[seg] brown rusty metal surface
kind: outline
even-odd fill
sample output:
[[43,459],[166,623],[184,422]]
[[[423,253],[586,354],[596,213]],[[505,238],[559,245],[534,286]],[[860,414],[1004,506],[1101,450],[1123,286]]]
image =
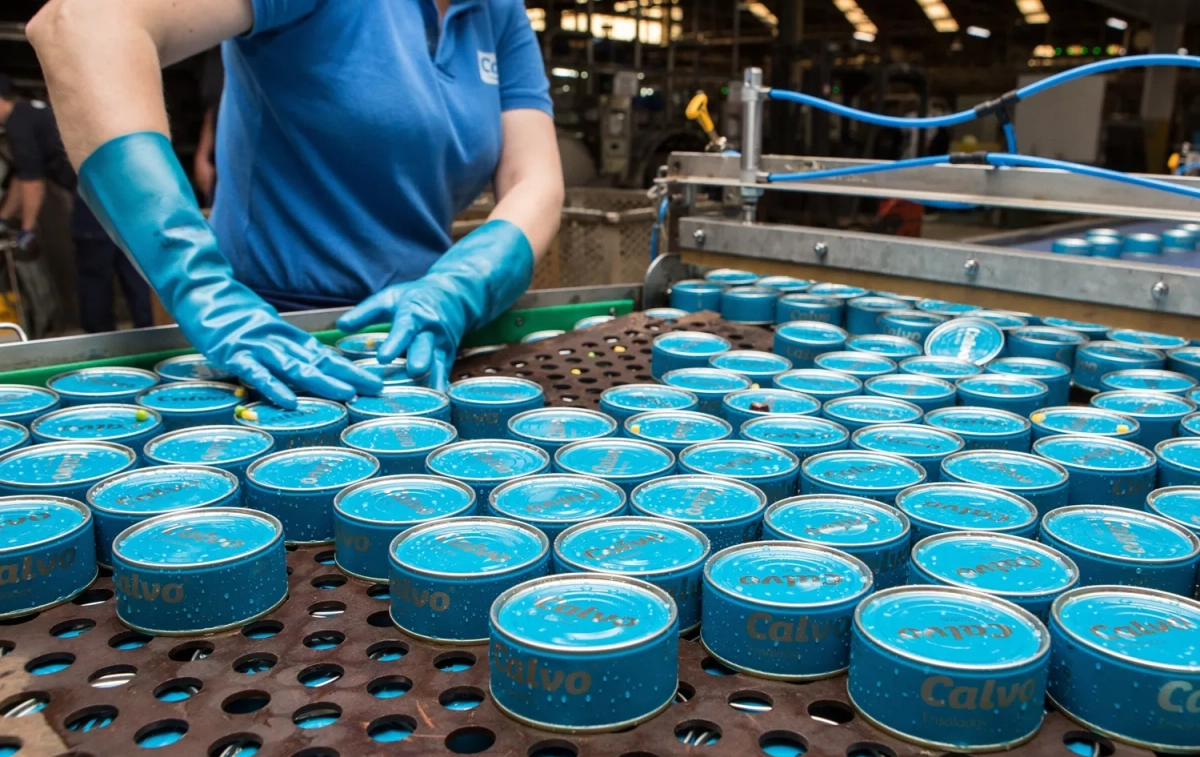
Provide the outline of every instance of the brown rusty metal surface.
[[[193,639],[138,637],[116,620],[111,578],[102,577],[79,599],[21,621],[0,624],[0,754],[18,745],[17,757],[127,757],[141,754],[168,757],[248,757],[237,745],[257,745],[257,757],[369,757],[375,755],[481,754],[496,757],[753,757],[771,740],[802,746],[812,757],[941,757],[943,751],[923,749],[883,734],[855,715],[846,698],[845,677],[804,684],[773,682],[733,673],[712,662],[695,640],[681,643],[679,697],[665,712],[632,730],[606,735],[574,736],[543,732],[509,721],[490,701],[485,647],[435,646],[406,637],[389,623],[386,588],[348,579],[336,571],[330,547],[309,547],[288,553],[290,598],[266,619],[240,631]],[[649,340],[669,327],[635,315],[551,341],[515,347],[467,361],[457,371],[477,375],[522,372],[545,386],[552,403],[595,406],[601,389],[649,375]],[[1035,739],[1011,753],[1033,757],[1071,757],[1063,738],[1083,732],[1058,713],[1051,713]],[[770,346],[770,332],[724,324],[711,314],[698,314],[672,327],[707,329],[758,349]],[[187,731],[176,743],[150,751],[137,743],[164,724]],[[1106,757],[1151,757],[1150,753],[1100,739],[1097,753]],[[173,682],[195,687],[195,695],[184,701],[162,701],[155,694]],[[384,678],[411,686],[402,697],[382,699],[370,692]],[[402,742],[379,742],[371,736],[390,723],[412,731]],[[312,712],[338,717],[324,728],[303,729],[294,720]],[[105,711],[114,718],[108,726],[84,731],[71,728]],[[46,676],[28,672],[49,660],[69,665]],[[47,702],[42,710],[19,716],[33,697]],[[445,706],[463,700],[479,702],[472,710]],[[314,677],[336,677],[320,686],[304,685]]]

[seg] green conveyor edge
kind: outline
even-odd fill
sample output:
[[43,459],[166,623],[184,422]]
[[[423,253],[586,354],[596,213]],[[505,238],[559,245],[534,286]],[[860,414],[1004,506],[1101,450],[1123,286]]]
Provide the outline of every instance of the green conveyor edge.
[[[530,333],[546,330],[570,330],[577,321],[590,316],[611,314],[618,316],[631,313],[635,304],[630,300],[615,300],[509,311],[489,325],[467,336],[462,343],[463,347],[513,343]],[[173,350],[38,367],[0,373],[0,384],[21,384],[42,386],[51,377],[61,372],[93,367],[119,366],[152,369],[159,362],[170,357],[195,352],[190,349]],[[315,332],[315,337],[325,344],[331,344],[345,335],[337,330]],[[371,331],[386,331],[386,325],[367,329]]]

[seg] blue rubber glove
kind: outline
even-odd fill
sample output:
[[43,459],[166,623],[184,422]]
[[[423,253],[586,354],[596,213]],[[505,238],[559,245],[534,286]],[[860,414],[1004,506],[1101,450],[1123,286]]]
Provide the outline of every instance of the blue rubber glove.
[[534,257],[529,241],[517,226],[505,220],[493,220],[485,224],[455,244],[420,279],[389,287],[370,297],[338,319],[339,330],[352,333],[372,324],[391,322],[391,332],[378,351],[379,362],[386,364],[407,352],[407,370],[414,379],[429,375],[429,387],[445,391],[460,341],[464,335],[486,325],[504,313],[528,288],[533,279]]
[[355,366],[305,332],[284,322],[275,310],[235,278],[228,262],[218,249],[216,238],[200,211],[192,189],[166,137],[156,132],[141,132],[118,137],[100,146],[84,161],[79,173],[79,192],[108,233],[137,264],[191,343],[214,363],[232,373],[276,404],[291,410],[297,403],[292,387],[336,400],[349,400],[359,393],[369,394],[382,392],[382,381]]

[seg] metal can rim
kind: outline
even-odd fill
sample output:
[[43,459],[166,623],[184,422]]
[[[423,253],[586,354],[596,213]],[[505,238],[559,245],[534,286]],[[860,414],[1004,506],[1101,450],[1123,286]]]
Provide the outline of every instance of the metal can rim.
[[[369,399],[384,398],[389,395],[408,394],[418,394],[426,396],[432,396],[439,401],[435,407],[413,413],[406,413],[402,415],[429,415],[449,408],[450,401],[448,396],[435,390],[411,384],[385,386],[382,392],[376,397],[357,397],[349,402],[361,399]],[[359,415],[374,418],[395,417],[396,413],[372,410],[354,406],[353,411]],[[298,431],[313,430],[321,426],[295,428],[291,427],[283,427],[275,428],[276,431]],[[349,405],[343,405],[343,409],[347,418],[351,409]],[[333,425],[340,421],[339,419],[323,425]],[[245,423],[238,417],[239,422]],[[249,426],[256,428],[260,426]]]
[[[222,464],[233,464],[253,459],[270,451],[275,445],[274,438],[267,432],[257,428],[246,426],[220,425],[207,425],[186,428],[168,432],[155,437],[147,441],[143,447],[143,455],[149,459],[167,465],[178,465],[182,464],[154,456],[155,449],[166,442],[173,441],[178,438],[206,430],[226,432],[233,428],[240,433],[244,432],[267,437],[271,443],[264,451],[226,460],[218,461]],[[194,463],[185,463],[182,465],[191,465]]]
[[[829,407],[847,403],[854,402],[873,402],[880,401],[900,404],[916,412],[918,419],[924,416],[925,412],[917,405],[907,400],[879,395],[867,395],[853,395],[833,398],[824,402],[821,408],[821,412],[826,412]],[[842,414],[839,418],[847,418],[854,421],[856,420]]]
[[[582,569],[582,572],[596,572],[615,575],[628,575],[634,577],[655,577],[685,572],[702,565],[711,557],[711,541],[702,531],[687,523],[667,518],[651,516],[616,516],[598,520],[575,523],[563,530],[554,541],[552,547],[553,557],[569,566]],[[589,528],[604,526],[630,524],[652,524],[658,527],[676,529],[696,539],[704,546],[700,557],[690,562],[657,569],[614,573],[592,570],[564,555],[560,550],[560,540],[579,531]]]
[[[754,519],[762,514],[768,503],[765,493],[756,486],[732,477],[708,474],[682,474],[663,477],[642,483],[635,487],[628,499],[631,508],[649,518],[657,518],[683,524],[700,523],[707,525],[718,525],[736,523]],[[682,483],[700,478],[706,480],[697,482],[698,485],[703,484],[708,480],[717,479],[720,483],[748,490],[759,501],[759,505],[751,513],[718,519],[684,520],[678,517],[652,513],[636,501],[639,493],[655,485],[662,485],[663,480],[675,483]]]
[[1041,731],[1042,723],[1038,723],[1037,727],[1028,733],[1013,740],[989,744],[964,746],[960,743],[944,742],[917,738],[885,724],[869,714],[856,702],[851,694],[847,690],[847,696],[855,712],[873,726],[890,735],[901,740],[924,747],[952,753],[960,753],[956,750],[968,750],[975,753],[985,753],[1006,751],[1025,744],[1032,740]]
[[[750,357],[766,361],[767,357],[774,360],[777,365],[787,365],[776,372],[770,368],[748,371],[755,374],[781,373],[792,369],[792,362],[784,356],[760,350],[738,349],[724,352],[713,355],[709,358],[710,363],[728,358]],[[731,369],[718,366],[711,366],[721,370],[728,370],[737,373]]]
[[[957,387],[952,383],[944,379],[923,374],[897,374],[886,374],[870,377],[864,383],[864,388],[872,388],[871,385],[899,380],[910,381],[916,383],[923,383],[935,386],[943,390],[943,394],[937,395],[922,396],[918,399],[927,400],[945,399],[945,397],[954,395]],[[877,396],[906,401],[901,397],[880,392]],[[976,376],[972,376],[964,378],[979,378]]]
[[[1026,325],[1013,330],[1008,336],[1017,341],[1041,345],[1056,346],[1080,346],[1089,343],[1090,339],[1084,333],[1063,327],[1040,325]],[[1064,341],[1038,337],[1048,332],[1068,336],[1070,341]]]
[[710,293],[719,293],[723,291],[725,286],[717,282],[704,279],[685,279],[670,285],[668,289],[668,294],[677,287],[683,287],[685,291],[706,291]]
[[[714,423],[726,429],[725,435],[718,439],[711,439],[703,441],[725,441],[734,431],[732,424],[720,417],[696,411],[660,409],[661,410],[648,410],[631,416],[625,420],[621,427],[628,433],[633,434],[631,426],[637,423],[645,422],[648,416],[666,415],[673,418],[686,418],[690,417],[694,420],[699,419],[706,423]],[[636,436],[629,437],[661,445],[666,441],[671,442],[675,440],[661,440],[646,438],[639,431]]]
[[[300,403],[314,403],[333,407],[339,410],[339,417],[309,426],[281,426],[262,423],[258,421],[250,422],[239,414],[235,416],[235,420],[238,424],[265,431],[288,432],[300,432],[316,430],[337,424],[348,418],[348,411],[346,406],[334,401],[313,397],[302,397]],[[249,410],[263,406],[276,407],[265,401],[250,402],[245,407]],[[413,387],[385,387],[383,394],[387,394],[389,390],[412,388]]]
[[[350,485],[336,495],[333,501],[334,513],[343,518],[364,524],[389,526],[407,523],[424,523],[451,517],[459,517],[461,513],[474,510],[476,506],[477,495],[471,487],[457,480],[444,477],[421,474],[403,474],[398,475],[369,478]],[[467,504],[461,510],[418,521],[408,521],[382,520],[366,518],[349,513],[342,509],[341,505],[346,498],[365,488],[383,483],[393,483],[402,480],[435,483],[452,487],[468,495]]]
[[[972,376],[968,376],[957,379],[956,388],[958,392],[986,398],[1011,397],[1017,400],[1026,400],[1049,394],[1049,387],[1041,380],[1030,377],[1002,373],[990,374],[985,373]],[[970,387],[970,382],[977,382],[986,380],[1006,384],[1033,384],[1038,393],[1022,396],[1017,396],[984,391]],[[964,389],[964,383],[968,384]]]
[[[530,439],[538,441],[558,443],[565,440],[548,437],[539,436],[526,432],[517,430],[515,426],[523,419],[529,416],[550,411],[558,412],[567,411],[588,417],[609,422],[611,426],[608,433],[615,433],[620,427],[617,421],[607,414],[589,408],[551,406],[523,411],[511,417],[507,423],[508,432],[526,439]],[[605,438],[601,436],[588,438]],[[685,411],[670,411],[674,412],[687,412]]]
[[852,495],[830,494],[810,494],[790,497],[778,501],[770,505],[763,514],[763,523],[779,533],[784,534],[787,538],[802,543],[829,544],[787,534],[775,525],[768,523],[771,516],[778,510],[794,504],[834,499],[849,500],[858,505],[878,510],[899,519],[903,527],[900,534],[890,539],[880,541],[839,543],[833,549],[854,548],[885,547],[895,542],[911,539],[911,522],[907,514],[894,507],[889,507],[877,501]]
[[[899,455],[869,450],[836,450],[814,454],[806,458],[801,467],[801,472],[811,479],[820,480],[823,485],[838,487],[853,488],[860,491],[885,492],[898,489],[905,490],[921,485],[927,481],[928,474],[922,466],[910,459]],[[919,471],[922,476],[917,483],[900,486],[867,486],[860,484],[851,485],[827,481],[823,479],[816,479],[809,472],[810,463],[814,464],[829,458],[847,454],[863,454],[887,458],[889,462],[900,464],[909,469]]]
[[48,378],[45,382],[45,389],[56,393],[61,396],[74,397],[101,397],[128,394],[131,390],[116,390],[101,392],[83,392],[67,390],[57,390],[52,387],[53,382],[83,373],[91,373],[103,371],[129,375],[134,375],[155,380],[153,384],[148,388],[152,388],[159,383],[159,376],[154,372],[133,367],[119,366],[80,368],[62,372]]
[[670,471],[675,467],[676,457],[673,452],[663,446],[646,440],[615,437],[603,437],[596,439],[590,439],[575,441],[562,446],[554,453],[553,464],[564,469],[563,473],[577,473],[583,475],[597,475],[589,472],[571,469],[560,461],[564,454],[573,451],[583,445],[591,445],[604,443],[648,447],[667,456],[670,462],[662,467],[633,474],[618,475],[612,474],[604,476],[607,481],[631,481],[641,479],[647,476],[657,476]]
[[[967,361],[979,366],[985,365],[999,355],[1004,349],[1006,338],[1005,332],[993,323],[984,319],[960,315],[934,328],[927,336],[923,345],[918,345],[924,347],[923,351],[929,354],[929,344],[943,334],[955,329],[961,328],[966,325],[984,324],[987,328],[994,329],[1000,336],[997,345],[976,359]],[[945,355],[950,358],[954,355]]]
[[[544,450],[534,445],[519,441],[503,439],[479,439],[475,440],[461,440],[440,447],[430,453],[426,460],[426,469],[432,468],[431,461],[435,460],[442,456],[465,449],[481,446],[496,447],[515,447],[527,452],[532,452],[543,461],[542,471],[552,462],[551,456]],[[493,477],[483,477],[455,475],[440,473],[445,477],[465,481],[487,482],[492,481],[505,481],[515,477],[501,475]]]
[[[852,437],[851,432],[844,426],[836,421],[816,415],[769,414],[752,418],[744,422],[739,430],[739,434],[744,436],[747,428],[772,422],[801,420],[822,425],[831,426],[845,434],[839,441],[849,442]],[[807,445],[796,443],[789,443],[787,447],[758,439],[744,439],[744,441],[750,441],[762,444],[768,444],[789,451],[788,447],[803,447]],[[817,447],[836,442],[824,442],[808,446]]]
[[[1091,407],[1121,414],[1137,419],[1142,417],[1160,419],[1175,417],[1183,417],[1196,411],[1198,406],[1194,401],[1184,396],[1156,390],[1144,389],[1120,389],[1100,392],[1091,397]],[[1102,400],[1117,395],[1125,396],[1136,395],[1140,396],[1151,395],[1155,398],[1172,402],[1178,402],[1184,404],[1188,409],[1181,413],[1159,413],[1137,412],[1122,410],[1115,410],[1095,404],[1097,400]]]
[[[1081,434],[1057,434],[1045,437],[1034,442],[1031,449],[1033,453],[1059,464],[1068,470],[1096,471],[1134,474],[1157,468],[1158,460],[1154,452],[1133,442],[1115,437],[1108,436]],[[1095,444],[1109,444],[1121,447],[1134,453],[1143,452],[1151,459],[1145,464],[1135,468],[1104,468],[1065,461],[1049,457],[1038,449],[1065,441],[1084,441]]]
[[[1010,357],[997,358],[985,367],[986,371],[995,375],[1008,375],[1035,378],[1044,382],[1048,378],[1055,379],[1068,378],[1071,374],[1071,368],[1062,363],[1044,358],[1024,357]],[[1055,371],[1052,375],[1027,376],[1026,374],[1010,373],[993,370],[997,363],[1029,365]]]
[[[182,380],[177,377],[163,374],[160,370],[165,366],[188,363],[211,363],[206,356],[200,353],[192,353],[188,354],[178,355],[159,361],[155,365],[152,372],[160,379],[164,379],[170,381],[177,381]],[[230,378],[237,378],[234,374],[219,367],[214,365],[217,368],[230,376]]]
[[[154,385],[142,390],[135,395],[134,402],[138,407],[162,414],[164,410],[144,404],[145,397],[155,393],[169,391],[178,391],[187,387],[201,386],[229,391],[232,402],[202,407],[191,407],[171,408],[165,412],[174,415],[182,415],[212,412],[238,406],[245,398],[245,390],[240,387],[229,383],[206,380],[186,380]],[[238,396],[238,392],[242,392],[242,396]]]
[[[429,416],[414,415],[376,417],[348,426],[339,433],[339,441],[344,447],[376,456],[390,457],[394,456],[427,453],[449,444],[455,443],[458,439],[458,431],[453,425]],[[385,426],[398,421],[428,425],[452,432],[449,441],[405,450],[373,450],[361,444],[350,441],[348,437],[352,432],[365,430],[375,426]]]
[[131,525],[121,531],[115,538],[113,544],[113,566],[117,564],[119,555],[121,563],[134,567],[143,567],[157,569],[175,569],[186,571],[192,568],[208,569],[236,562],[241,562],[273,549],[277,544],[282,545],[284,538],[284,529],[280,520],[269,513],[249,508],[227,507],[208,507],[200,511],[206,514],[224,514],[258,518],[274,528],[275,533],[270,541],[249,552],[191,566],[158,563],[133,559],[117,553],[117,543],[138,530],[152,527],[162,521],[173,519],[193,512],[193,510],[160,514]]
[[228,491],[210,502],[200,503],[180,508],[173,508],[164,512],[179,512],[199,508],[206,508],[217,502],[239,493],[240,484],[236,476],[229,472],[216,467],[198,464],[171,464],[167,465],[126,470],[109,477],[89,488],[86,494],[87,505],[94,510],[109,514],[120,515],[142,515],[145,511],[136,511],[122,510],[100,504],[95,501],[95,496],[106,487],[115,485],[133,476],[148,475],[152,472],[161,472],[165,474],[182,471],[201,472],[221,478],[232,485]]
[[[659,393],[681,393],[687,396],[693,405],[699,405],[699,398],[690,390],[672,385],[662,384],[626,384],[618,386],[613,386],[606,389],[600,394],[600,400],[624,410],[636,410],[640,412],[647,408],[624,405],[617,401],[613,401],[612,397],[617,396],[627,391],[651,389]],[[713,371],[722,369],[709,369]]]
[[766,479],[772,479],[799,471],[801,464],[798,456],[785,448],[763,442],[748,440],[725,439],[695,443],[684,448],[678,455],[678,460],[681,467],[685,465],[684,459],[691,451],[715,445],[723,445],[745,449],[769,452],[773,454],[781,454],[792,464],[787,471],[765,474],[742,474],[737,476],[707,473],[688,466],[692,475],[705,476],[715,476],[719,478],[729,478],[745,482]]
[[35,504],[39,501],[44,502],[52,502],[59,505],[63,505],[77,510],[83,514],[83,518],[80,524],[64,532],[52,536],[48,536],[33,542],[17,544],[10,547],[0,547],[0,556],[11,551],[32,549],[65,538],[70,537],[89,527],[94,519],[91,509],[85,504],[71,498],[54,495],[35,495],[13,495],[0,497],[0,505],[23,503]]
[[[378,473],[380,466],[379,460],[371,454],[347,447],[319,446],[280,450],[264,455],[250,465],[245,474],[248,484],[264,489],[277,492],[296,492],[313,493],[343,488],[372,477]],[[364,458],[373,465],[372,472],[363,478],[347,483],[328,486],[300,487],[289,487],[262,483],[254,478],[254,474],[264,465],[281,457],[315,453],[316,452],[328,454],[332,453],[349,455],[355,457]]]
[[[817,367],[822,365],[820,361],[832,358],[853,358],[857,360],[864,359],[869,359],[877,361],[882,364],[885,363],[890,366],[888,372],[894,371],[898,366],[898,362],[883,354],[872,352],[845,350],[839,350],[820,354],[813,359]],[[846,371],[837,371],[831,368],[825,368],[825,370],[844,373]],[[909,357],[921,357],[918,355]]]
[[[1187,392],[1199,385],[1200,381],[1189,375],[1168,369],[1142,368],[1128,368],[1109,372],[1101,376],[1101,384],[1104,385],[1105,381],[1111,377],[1116,376],[1144,377],[1157,376],[1183,380],[1191,386],[1181,391]],[[1116,388],[1107,391],[1156,391],[1171,394],[1175,393],[1148,388]]]
[[503,511],[495,505],[499,495],[506,491],[536,480],[546,482],[550,479],[567,479],[574,482],[585,483],[605,489],[611,493],[617,493],[620,505],[607,511],[584,516],[588,519],[604,518],[606,521],[614,513],[624,510],[627,504],[627,497],[624,491],[616,484],[593,475],[570,473],[549,473],[547,474],[529,474],[505,481],[490,492],[488,498],[488,507],[495,511],[503,513],[503,517],[531,524],[543,524],[553,526],[568,523],[575,525],[572,521],[523,515],[518,516],[510,512]]
[[738,389],[691,389],[669,383],[672,376],[683,374],[695,375],[695,372],[721,372],[721,378],[727,378],[734,377],[740,383],[745,382],[745,386],[740,386],[739,389],[750,388],[754,382],[744,376],[725,369],[713,368],[709,366],[674,369],[663,374],[661,385],[687,392],[697,396],[701,394],[706,395],[721,395]]
[[[1040,531],[1049,533],[1052,538],[1081,552],[1121,563],[1137,565],[1149,564],[1154,565],[1167,565],[1190,562],[1200,556],[1200,537],[1176,522],[1152,512],[1108,505],[1071,505],[1053,509],[1042,517]],[[1094,511],[1098,510],[1127,517],[1131,514],[1149,519],[1183,537],[1193,547],[1186,556],[1159,558],[1127,557],[1099,551],[1074,542],[1070,542],[1047,529],[1046,525],[1056,519],[1081,511]]]
[[44,483],[8,480],[0,478],[1,483],[35,491],[39,489],[60,488],[64,486],[75,486],[102,480],[122,472],[137,463],[137,454],[132,448],[115,442],[94,440],[78,440],[76,441],[56,441],[15,449],[0,455],[0,467],[10,458],[34,451],[43,451],[52,447],[84,445],[102,447],[121,454],[127,458],[126,464],[117,471],[72,481],[61,481]]
[[[746,603],[758,606],[791,609],[812,609],[834,607],[841,605],[855,605],[872,595],[874,588],[874,575],[870,568],[858,557],[826,545],[792,541],[759,541],[731,545],[711,555],[705,565],[703,573],[705,584],[720,593]],[[728,555],[762,548],[764,547],[777,548],[787,550],[803,550],[819,552],[831,557],[849,562],[852,567],[858,569],[867,579],[861,590],[848,597],[830,601],[806,603],[802,604],[751,598],[720,585],[712,577],[712,568],[719,560]]]
[[149,428],[123,434],[119,436],[100,439],[68,438],[38,433],[54,442],[71,443],[98,441],[121,443],[122,440],[132,439],[150,432],[163,425],[163,419],[161,413],[153,409],[125,403],[95,403],[58,408],[39,416],[30,423],[29,430],[32,435],[45,421],[75,412],[95,410],[109,408],[130,409],[148,413],[157,423]]
[[[389,566],[400,563],[394,556],[396,544],[419,535],[425,531],[443,527],[450,520],[458,523],[482,521],[515,528],[533,536],[541,546],[537,554],[532,558],[497,571],[485,574],[487,578],[502,577],[525,569],[547,558],[550,553],[550,540],[540,529],[526,523],[508,518],[501,518],[490,516],[473,515],[456,518],[442,518],[421,523],[410,528],[399,534],[389,543],[387,553]],[[481,574],[471,572],[466,573],[443,570],[430,570],[403,563],[402,568],[419,575],[437,578],[466,578],[477,577]]]
[[[984,430],[967,432],[971,437],[1005,437],[1023,434],[1031,429],[1032,423],[1029,418],[1025,418],[1009,411],[992,408],[984,408],[961,406],[935,409],[926,414],[926,421],[931,416],[935,418],[945,415],[959,415],[973,412],[977,414],[996,415],[1003,415],[1006,419],[1018,421],[1022,428],[1015,431],[1003,431],[993,432]],[[964,432],[956,429],[952,430],[961,436]]]
[[852,433],[849,440],[851,445],[860,444],[856,439],[871,432],[878,432],[891,429],[908,432],[915,430],[919,433],[930,433],[947,436],[953,441],[957,443],[956,449],[945,453],[938,452],[905,454],[884,452],[876,449],[860,446],[856,448],[861,451],[880,452],[897,455],[912,460],[939,461],[951,454],[964,451],[966,447],[966,442],[961,436],[951,430],[933,426],[926,426],[921,424],[889,423],[883,423],[863,427]]
[[780,302],[787,304],[802,304],[824,309],[836,309],[844,306],[842,302],[830,296],[819,294],[813,294],[809,292],[796,292],[784,294],[780,297]]
[[1130,354],[1122,355],[1102,355],[1098,358],[1109,361],[1138,365],[1146,359],[1159,360],[1165,360],[1165,353],[1155,348],[1108,340],[1098,340],[1088,342],[1080,345],[1078,350],[1089,354],[1094,348],[1115,346],[1128,353],[1143,352],[1148,354],[1142,357],[1134,357]]
[[[1014,490],[1018,491],[1039,492],[1051,491],[1068,484],[1069,478],[1069,471],[1057,461],[1047,458],[1027,453],[1001,449],[982,449],[978,450],[967,450],[948,456],[943,462],[943,470],[947,470],[945,466],[967,456],[994,455],[1000,455],[1005,456],[1018,455],[1035,460],[1052,468],[1062,476],[1056,483],[1039,486],[1024,487],[1019,484],[1008,485],[1001,487],[993,485],[962,481],[964,483],[1007,491]],[[960,481],[937,482],[935,483],[955,483]]]
[[21,448],[24,444],[30,440],[31,436],[29,429],[23,425],[10,420],[0,419],[0,429],[6,428],[18,432],[20,439],[14,447],[9,448],[9,451]]
[[1079,568],[1070,557],[1050,545],[1009,533],[993,531],[956,530],[929,535],[921,539],[913,545],[911,556],[911,565],[919,571],[930,578],[947,585],[971,589],[976,588],[945,576],[935,575],[923,564],[918,561],[917,551],[923,544],[934,543],[962,537],[982,538],[1024,545],[1034,545],[1030,548],[1043,550],[1064,563],[1071,580],[1062,588],[1048,589],[1040,591],[1016,591],[1004,589],[988,590],[985,593],[1004,598],[1014,597],[1018,598],[1035,599],[1047,596],[1054,596],[1075,587],[1080,579]]
[[[848,332],[842,327],[820,321],[802,320],[792,320],[776,326],[775,333],[785,339],[812,344],[834,344],[843,342],[850,337]],[[809,339],[793,336],[789,336],[783,331],[790,326],[802,326],[820,332],[824,332],[834,338],[823,340]]]
[[[471,405],[489,405],[500,406],[520,404],[532,401],[544,396],[544,390],[541,385],[533,381],[520,377],[497,375],[490,375],[465,378],[451,383],[447,389],[446,397],[455,402]],[[490,383],[513,384],[537,390],[535,394],[531,396],[514,399],[491,400],[456,397],[454,393],[456,388],[460,389],[465,386],[482,384],[483,383]]]
[[[705,332],[682,330],[668,332],[655,337],[651,347],[669,355],[679,355],[687,357],[699,357],[708,356],[729,350],[733,346],[730,341],[716,334]],[[661,341],[668,338],[678,336],[699,337],[705,340],[711,340],[715,344],[721,344],[725,346],[716,352],[697,353],[684,351],[679,349],[661,345]]]
[[1183,492],[1194,492],[1200,495],[1200,486],[1192,485],[1177,485],[1175,486],[1158,488],[1151,491],[1147,496],[1146,507],[1147,511],[1183,526],[1187,529],[1188,525],[1180,523],[1177,519],[1162,512],[1156,505],[1157,501],[1163,497],[1172,494]]
[[906,514],[910,520],[938,527],[945,527],[945,523],[924,518],[902,509],[902,504],[909,498],[934,487],[948,487],[959,491],[976,490],[992,496],[1007,500],[1025,509],[1029,516],[1028,520],[1005,529],[983,530],[984,533],[997,534],[1015,531],[1038,525],[1040,521],[1040,516],[1036,506],[1023,496],[996,486],[954,480],[949,481],[927,482],[905,490],[898,495],[896,501],[896,509]]

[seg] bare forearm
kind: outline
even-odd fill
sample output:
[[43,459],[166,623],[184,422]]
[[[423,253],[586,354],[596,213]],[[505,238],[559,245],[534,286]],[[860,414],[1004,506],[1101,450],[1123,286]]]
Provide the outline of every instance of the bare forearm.
[[557,234],[565,193],[553,122],[545,113],[520,110],[503,113],[502,121],[504,136],[501,160],[496,172],[495,183],[498,202],[489,218],[507,220],[520,228],[529,241],[538,260],[545,254]]
[[22,230],[30,230],[35,229],[45,196],[45,180],[28,181],[18,180],[20,195]]
[[530,177],[510,188],[491,213],[490,219],[503,219],[515,224],[524,232],[534,251],[535,259],[540,260],[549,248],[558,231],[563,203],[563,193],[561,181],[549,181],[542,177]]
[[21,194],[18,181],[14,180],[0,205],[0,220],[6,221],[10,221],[15,218],[20,208]]

